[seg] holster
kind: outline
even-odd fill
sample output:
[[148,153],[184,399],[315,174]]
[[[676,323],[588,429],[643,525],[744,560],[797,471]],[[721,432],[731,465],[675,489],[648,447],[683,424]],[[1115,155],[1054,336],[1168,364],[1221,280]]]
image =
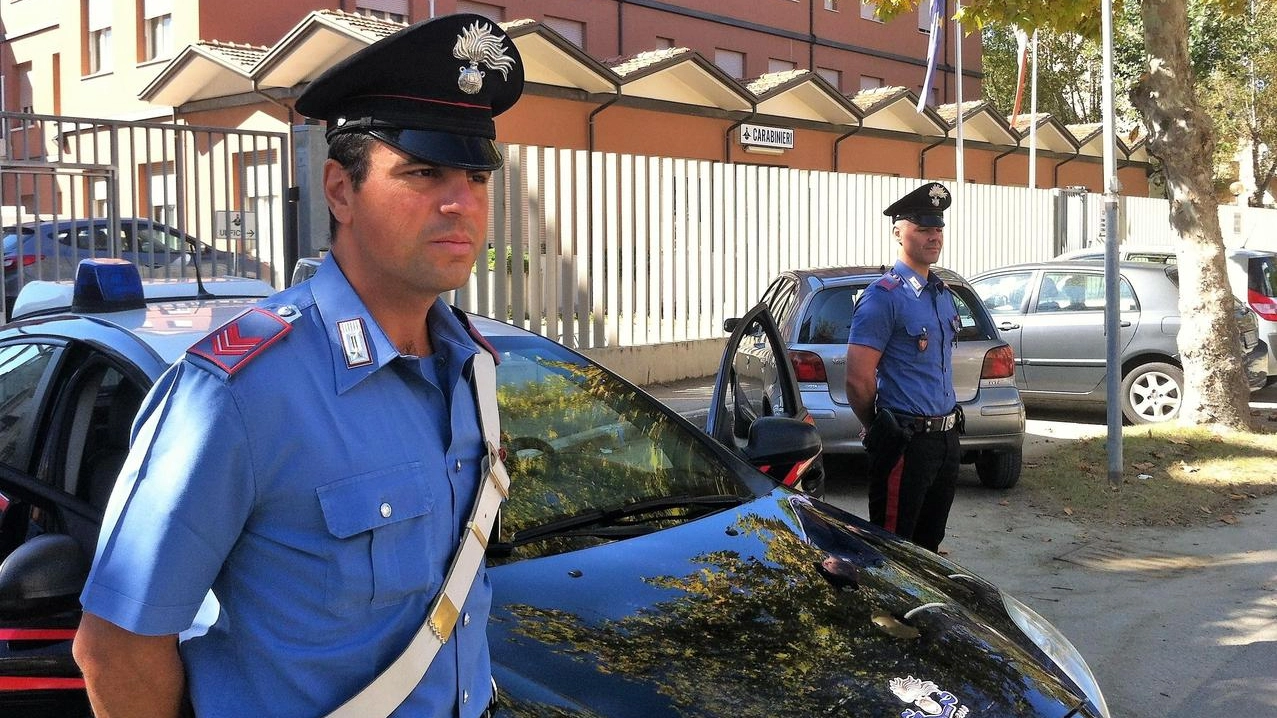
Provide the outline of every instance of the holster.
[[869,456],[871,464],[874,468],[888,468],[894,465],[904,452],[912,437],[912,429],[900,425],[891,410],[880,408],[866,431],[863,444]]

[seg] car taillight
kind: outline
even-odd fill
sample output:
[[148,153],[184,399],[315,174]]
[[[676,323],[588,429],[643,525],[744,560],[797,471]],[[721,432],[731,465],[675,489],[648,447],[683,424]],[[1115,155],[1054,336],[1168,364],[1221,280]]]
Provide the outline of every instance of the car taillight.
[[1008,345],[1003,345],[989,350],[985,355],[981,371],[981,379],[994,379],[1014,377],[1014,354],[1012,348]]
[[827,376],[823,362],[818,354],[809,351],[791,350],[789,354],[791,363],[794,367],[797,381],[802,382],[827,382]]
[[1277,321],[1277,298],[1267,296],[1252,289],[1248,291],[1248,303],[1254,312],[1267,321]]
[[[33,255],[25,255],[20,258],[23,266],[30,266],[41,260],[43,256],[31,254]],[[8,256],[4,258],[3,265],[5,270],[13,269],[17,265],[19,258],[15,256]]]

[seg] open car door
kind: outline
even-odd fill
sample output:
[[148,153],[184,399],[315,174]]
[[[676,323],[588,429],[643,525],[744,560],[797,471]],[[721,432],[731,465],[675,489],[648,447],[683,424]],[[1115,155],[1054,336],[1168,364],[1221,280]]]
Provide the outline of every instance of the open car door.
[[706,432],[717,441],[733,450],[781,483],[818,497],[823,497],[824,475],[819,436],[812,419],[802,403],[795,374],[774,320],[765,304],[759,303],[741,317],[725,320],[724,329],[731,332],[717,374],[707,417]]

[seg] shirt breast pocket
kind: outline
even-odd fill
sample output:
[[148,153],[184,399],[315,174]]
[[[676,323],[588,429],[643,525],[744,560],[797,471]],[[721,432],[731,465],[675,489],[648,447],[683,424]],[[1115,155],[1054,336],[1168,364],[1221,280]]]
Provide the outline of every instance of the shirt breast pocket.
[[905,330],[910,340],[914,342],[918,352],[921,353],[926,351],[931,339],[930,334],[931,333],[926,323],[922,321],[909,321],[905,323]]
[[436,592],[438,580],[429,560],[431,539],[429,520],[435,502],[428,483],[424,480],[422,463],[413,462],[345,478],[317,488],[317,496],[326,526],[333,539],[326,577],[326,601],[330,610],[342,615],[397,603],[412,593],[425,592],[431,596]]

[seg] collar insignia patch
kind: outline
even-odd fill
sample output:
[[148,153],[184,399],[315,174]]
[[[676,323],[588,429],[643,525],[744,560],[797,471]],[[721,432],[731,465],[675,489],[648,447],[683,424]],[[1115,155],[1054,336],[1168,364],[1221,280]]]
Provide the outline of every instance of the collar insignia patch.
[[350,369],[371,364],[372,360],[366,329],[361,318],[354,318],[338,322],[337,327],[345,358],[347,368]]

